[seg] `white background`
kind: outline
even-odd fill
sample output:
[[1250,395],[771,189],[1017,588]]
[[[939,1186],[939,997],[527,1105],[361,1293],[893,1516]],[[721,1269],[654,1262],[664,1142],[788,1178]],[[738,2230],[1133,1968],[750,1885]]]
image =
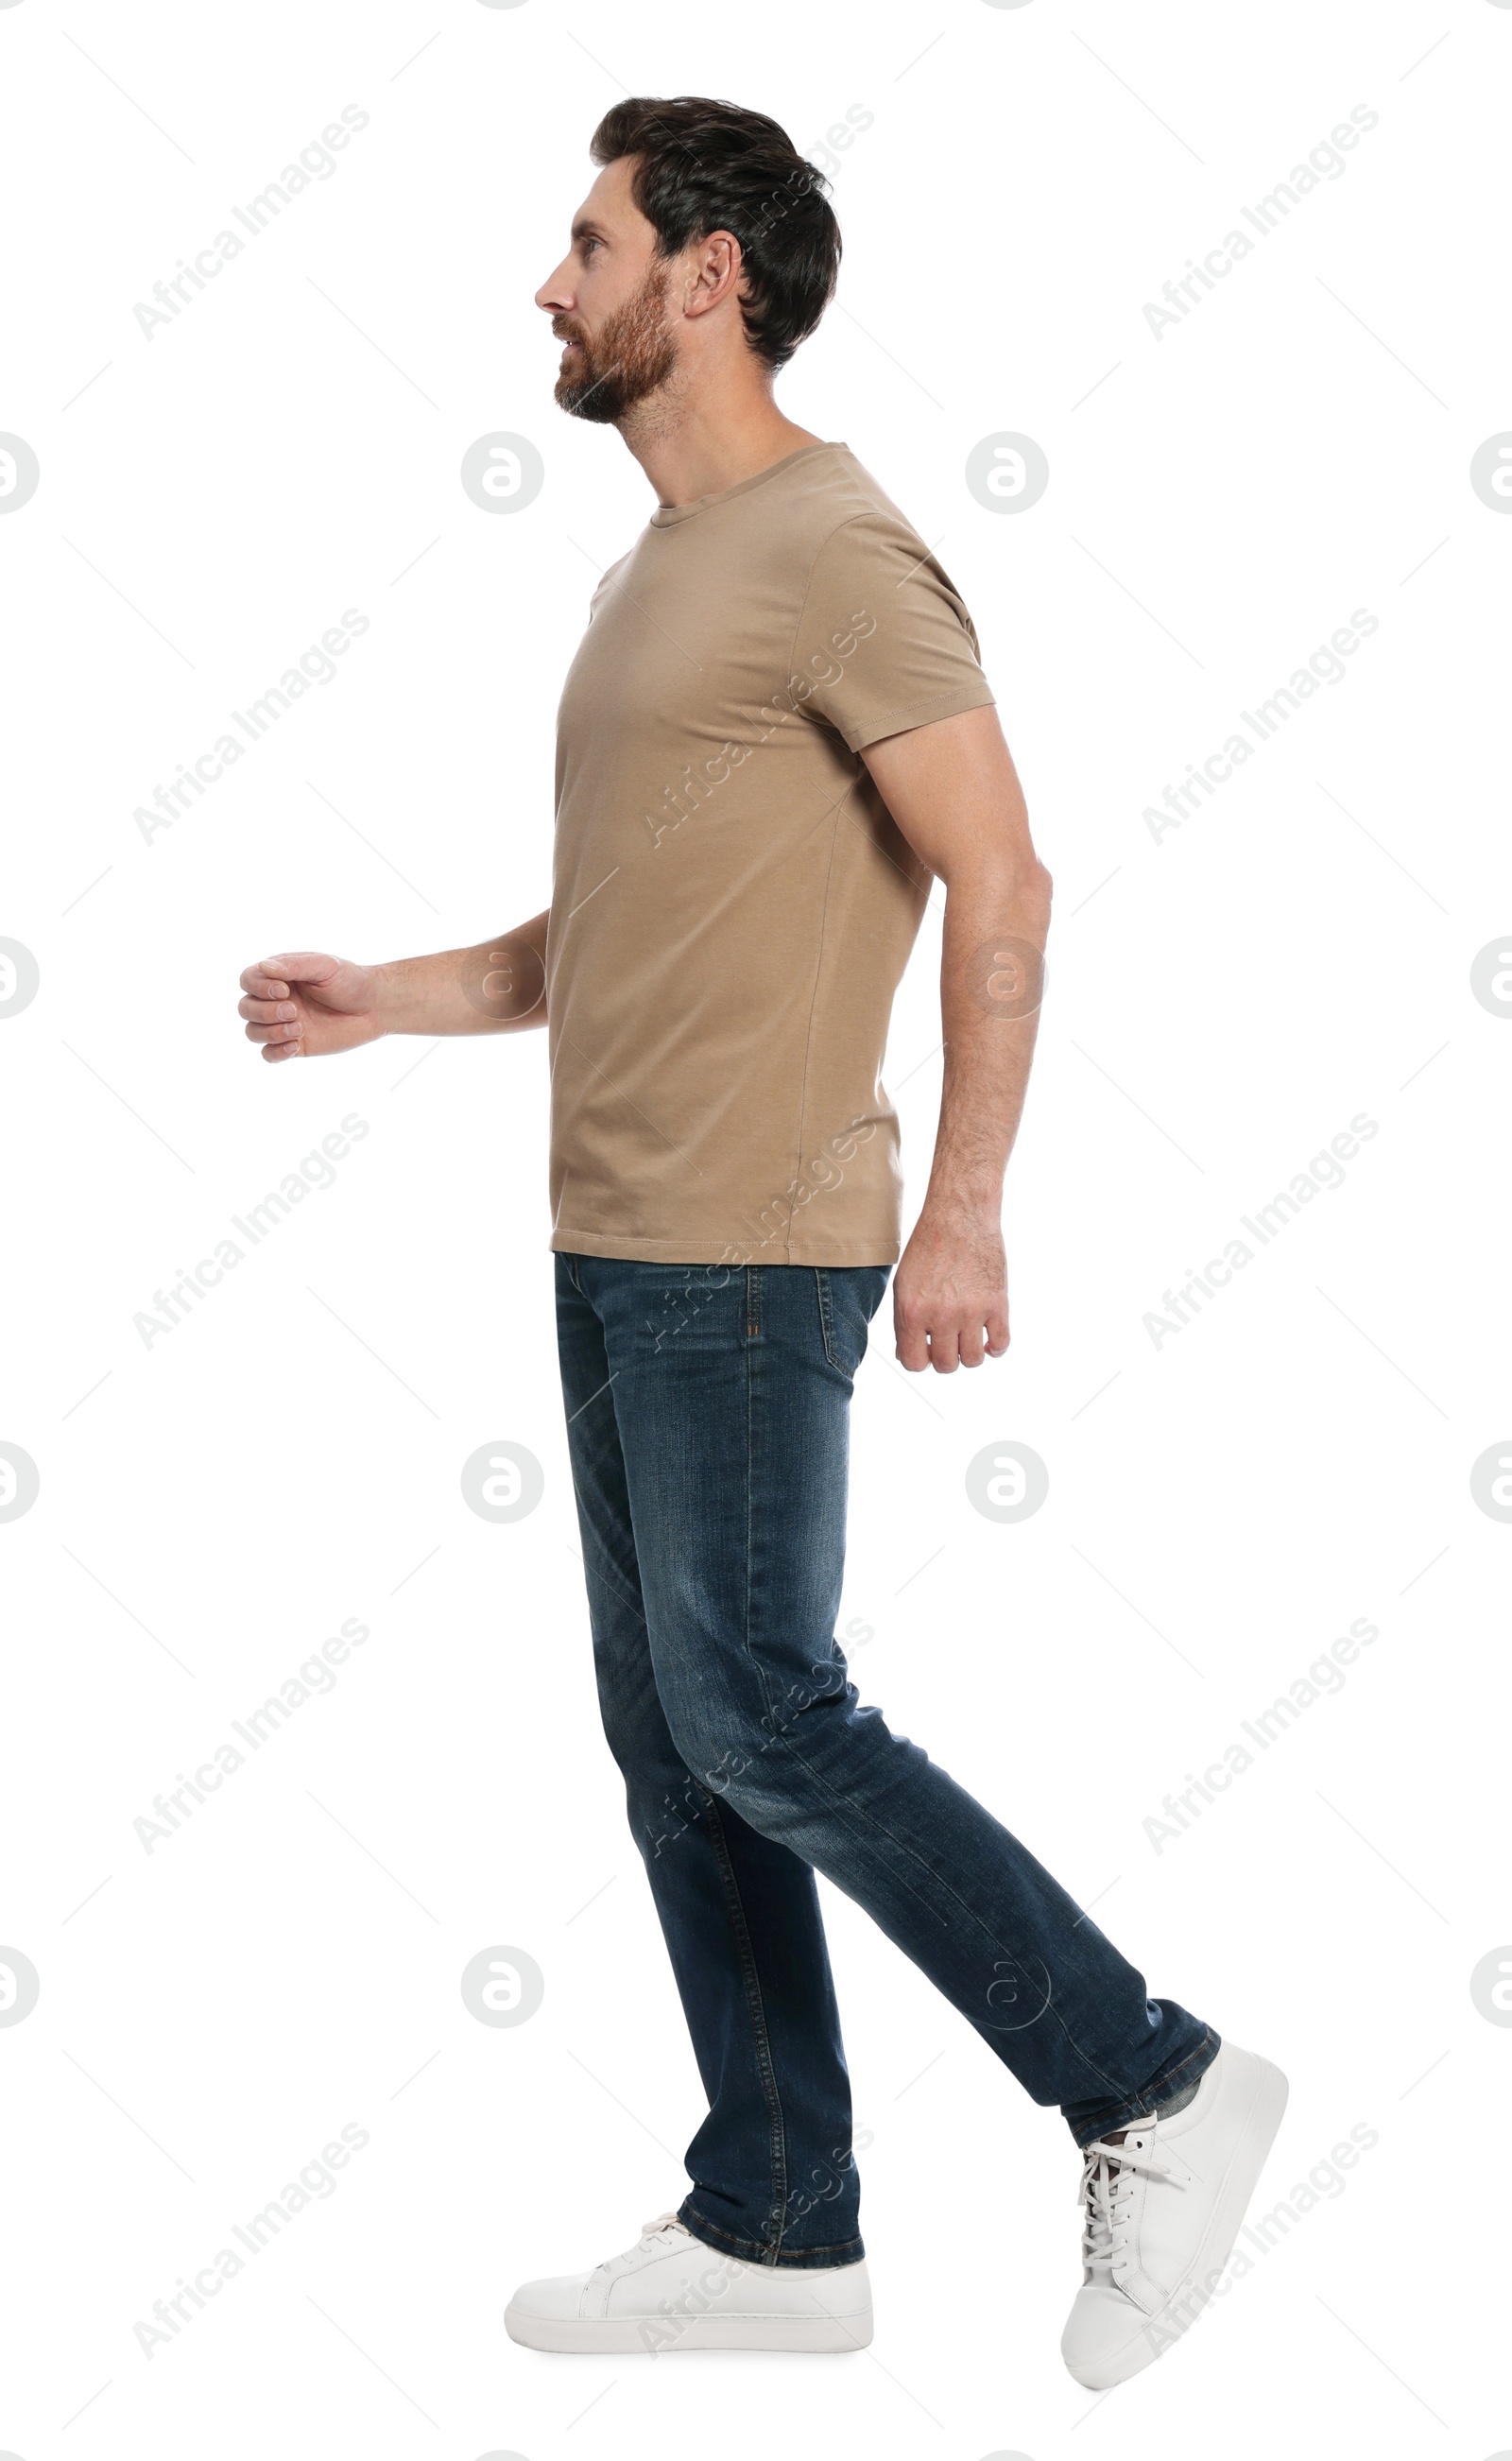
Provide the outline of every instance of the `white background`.
[[[1476,2460],[1507,2445],[1500,2129],[1512,2034],[1476,2010],[1471,1969],[1510,1937],[1503,1796],[1509,1528],[1472,1501],[1470,1465],[1508,1435],[1504,1100],[1512,1025],[1471,996],[1471,960],[1512,923],[1504,779],[1508,522],[1471,490],[1470,455],[1512,421],[1504,275],[1512,9],[1480,0],[1283,0],[1264,11],[1078,0],[620,11],[592,0],[268,0],[256,11],[26,0],[0,10],[7,293],[1,424],[39,456],[37,493],[1,525],[11,851],[0,931],[35,953],[39,995],[5,1023],[9,1360],[0,1434],[39,1465],[39,1500],[0,1530],[7,1579],[1,1936],[42,1978],[34,2013],[1,2034],[0,2444],[25,2460],[167,2453],[614,2454],[1267,2455],[1286,2442]],[[1008,1361],[949,1382],[904,1378],[882,1321],[856,1394],[847,1624],[858,1682],[1035,1849],[1150,1979],[1291,2076],[1266,2209],[1362,2125],[1380,2140],[1157,2368],[1099,2402],[1064,2375],[1056,2341],[1078,2274],[1072,2143],[859,1912],[826,1892],[860,2127],[878,2340],[852,2360],[546,2360],[505,2342],[500,2311],[519,2278],[591,2264],[678,2197],[702,2096],[595,1707],[553,1350],[541,1038],[385,1044],[314,1067],[266,1068],[241,1038],[236,975],[268,948],[381,957],[474,941],[547,901],[553,708],[594,582],[652,509],[619,439],[554,411],[555,353],[531,293],[562,255],[594,122],[620,93],[694,89],[772,111],[806,151],[853,105],[873,116],[834,174],[846,254],[838,303],[779,385],[790,417],[852,446],[937,549],[972,610],[1057,897],[1041,1052],[1006,1204],[1015,1334]],[[133,1825],[349,1616],[372,1630],[338,1680],[149,1855]],[[149,341],[132,310],[350,103],[371,123],[265,234]],[[337,2185],[149,2359],[133,2331],[349,2123],[371,2137]],[[240,764],[150,843],[132,815],[351,607],[370,629]],[[1379,629],[1198,815],[1157,841],[1141,815],[1360,608]],[[1198,1318],[1156,1347],[1141,1318],[1363,1111],[1379,1133]],[[352,1111],[369,1135],[178,1328],[145,1345],[132,1319]],[[1203,304],[1157,340],[1141,310],[1359,104],[1379,123]],[[1357,1617],[1380,1638],[1220,1800],[1157,1851],[1144,1824]],[[916,1205],[938,1099],[935,911],[897,1004],[890,1059]],[[547,477],[532,506],[493,519],[458,484],[465,447],[498,428],[536,441]],[[968,494],[968,452],[1003,429],[1034,437],[1052,470],[1042,502],[1005,519]],[[523,1948],[546,1978],[529,2023],[486,2029],[461,2004],[462,1965],[489,1944]],[[502,1528],[465,1508],[461,1461],[506,1438],[545,1465],[541,1508]],[[1042,1453],[1050,1499],[1015,1527],[971,1509],[964,1465],[1005,1438]]]

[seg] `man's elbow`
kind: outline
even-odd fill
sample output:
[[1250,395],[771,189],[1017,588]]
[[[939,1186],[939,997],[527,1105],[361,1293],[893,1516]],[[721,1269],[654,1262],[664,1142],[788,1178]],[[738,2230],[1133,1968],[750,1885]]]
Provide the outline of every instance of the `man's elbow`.
[[1053,901],[1053,879],[1047,867],[1036,857],[1017,872],[1016,901],[1028,921],[1048,931]]
[[936,858],[931,867],[944,882],[948,895],[975,910],[990,908],[996,913],[1011,912],[1021,929],[1049,930],[1053,890],[1052,875],[1032,849],[990,845],[971,847],[965,856],[947,865]]

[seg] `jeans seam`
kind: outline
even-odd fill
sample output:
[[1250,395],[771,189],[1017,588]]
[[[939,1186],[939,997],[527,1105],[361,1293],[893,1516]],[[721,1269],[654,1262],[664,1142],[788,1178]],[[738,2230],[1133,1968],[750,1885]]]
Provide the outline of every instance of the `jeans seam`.
[[841,1363],[835,1354],[833,1317],[833,1296],[828,1275],[823,1268],[814,1267],[818,1297],[821,1335],[826,1359],[833,1367],[840,1368]]
[[[773,2253],[779,2246],[787,2215],[786,2145],[781,2132],[780,2102],[774,2074],[770,2078],[770,2099],[776,2105],[778,2140],[773,2143],[774,2213],[779,2215],[777,2238]],[[746,1646],[749,1655],[753,1542],[753,1507],[752,1481],[746,1477],[745,1605],[744,1623]],[[748,1326],[754,1335],[757,1331],[759,1316],[759,1268],[748,1266]],[[759,2004],[759,1986],[751,1956],[751,1979],[757,1990],[758,2054],[763,2060],[764,2083],[770,2047]],[[747,1456],[750,1460],[753,1378],[753,1352],[749,1344],[746,1351]],[[727,1849],[715,1807],[714,1825],[718,1847],[727,1863]],[[742,1927],[744,1918],[732,1866],[728,1875]],[[742,1957],[747,1956],[748,1934],[742,1943]]]
[[785,2126],[761,1995],[759,1978],[743,1906],[716,1803],[711,1795],[707,1813],[741,1967],[746,2001],[769,2120],[769,2156],[772,2168],[773,2215],[777,2218],[777,2236],[762,2252],[775,2256],[780,2248],[787,2215],[787,2164]]

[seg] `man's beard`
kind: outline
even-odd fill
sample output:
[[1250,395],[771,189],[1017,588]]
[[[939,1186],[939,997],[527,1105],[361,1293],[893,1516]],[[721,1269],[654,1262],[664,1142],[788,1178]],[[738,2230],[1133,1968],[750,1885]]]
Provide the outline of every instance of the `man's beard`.
[[554,391],[558,405],[573,416],[593,423],[619,423],[634,406],[664,386],[676,365],[676,349],[666,323],[667,279],[665,270],[653,265],[640,289],[606,321],[600,333],[591,341],[580,335],[563,336],[577,341],[580,358],[571,372],[559,375]]

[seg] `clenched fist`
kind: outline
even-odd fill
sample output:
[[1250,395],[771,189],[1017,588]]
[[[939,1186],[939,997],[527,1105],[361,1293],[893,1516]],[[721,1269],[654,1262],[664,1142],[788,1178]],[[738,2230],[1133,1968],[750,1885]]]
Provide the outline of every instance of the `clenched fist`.
[[352,1048],[378,1038],[386,1029],[378,1011],[379,971],[323,953],[298,952],[276,955],[247,968],[240,978],[243,996],[239,1004],[247,1038],[262,1045],[264,1060],[276,1062],[296,1057],[321,1056]]

